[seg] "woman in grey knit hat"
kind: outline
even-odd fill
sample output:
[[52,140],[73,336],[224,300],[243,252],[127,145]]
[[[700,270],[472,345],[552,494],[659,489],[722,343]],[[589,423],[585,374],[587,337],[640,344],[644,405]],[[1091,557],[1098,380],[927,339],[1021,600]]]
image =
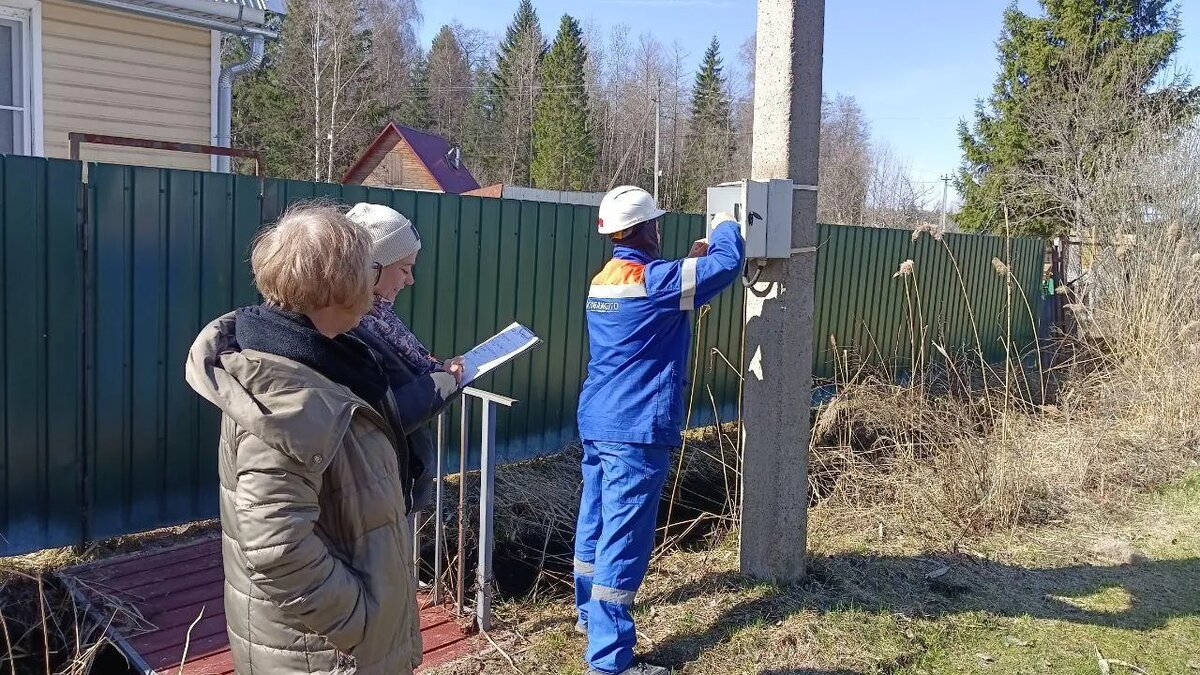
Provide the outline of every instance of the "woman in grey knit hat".
[[428,422],[438,415],[457,395],[463,368],[461,359],[440,360],[435,358],[394,311],[393,306],[397,294],[414,283],[413,269],[421,248],[420,236],[412,222],[394,209],[378,204],[358,203],[346,215],[368,232],[372,240],[374,299],[372,308],[352,334],[367,344],[378,355],[399,408],[399,432],[407,437],[411,452],[409,468],[413,511],[421,511],[430,501],[436,452]]

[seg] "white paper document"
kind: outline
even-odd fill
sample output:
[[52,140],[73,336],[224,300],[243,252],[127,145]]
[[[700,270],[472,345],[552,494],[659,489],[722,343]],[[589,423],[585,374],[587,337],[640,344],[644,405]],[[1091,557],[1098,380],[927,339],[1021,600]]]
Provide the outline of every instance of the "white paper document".
[[540,338],[527,328],[514,322],[502,331],[472,349],[462,356],[465,362],[462,385],[466,386],[485,374],[541,343]]

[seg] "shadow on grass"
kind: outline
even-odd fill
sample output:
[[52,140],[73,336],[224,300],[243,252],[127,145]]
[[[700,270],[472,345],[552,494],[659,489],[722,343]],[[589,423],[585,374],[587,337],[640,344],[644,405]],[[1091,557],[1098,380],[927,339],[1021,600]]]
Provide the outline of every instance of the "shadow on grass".
[[[713,574],[647,601],[654,604],[673,604],[718,593],[743,593],[755,596],[724,611],[701,632],[679,634],[659,643],[650,659],[680,665],[693,661],[715,646],[727,641],[744,628],[781,621],[805,611],[832,612],[848,608],[919,618],[937,618],[979,611],[1007,617],[1028,617],[1139,631],[1155,630],[1173,619],[1200,615],[1200,559],[1145,561],[1116,566],[1079,565],[1054,568],[1030,568],[1011,566],[966,556],[877,557],[863,554],[812,558],[808,580],[796,586],[778,586],[758,583],[731,572]],[[767,670],[763,675],[841,672],[845,671]]]

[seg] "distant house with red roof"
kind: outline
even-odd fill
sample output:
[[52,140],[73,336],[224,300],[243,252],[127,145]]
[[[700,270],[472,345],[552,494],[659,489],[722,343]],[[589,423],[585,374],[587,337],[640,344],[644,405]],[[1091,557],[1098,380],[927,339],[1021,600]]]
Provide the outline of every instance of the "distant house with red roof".
[[354,165],[345,174],[342,183],[401,189],[408,189],[460,194],[478,189],[480,185],[462,161],[460,149],[439,136],[389,121]]

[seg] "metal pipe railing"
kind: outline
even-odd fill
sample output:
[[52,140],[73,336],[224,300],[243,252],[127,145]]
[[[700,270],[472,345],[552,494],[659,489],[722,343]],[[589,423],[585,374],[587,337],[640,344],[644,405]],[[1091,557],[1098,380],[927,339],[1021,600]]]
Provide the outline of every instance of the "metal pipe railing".
[[262,154],[251,150],[178,142],[113,136],[97,134],[73,132],[68,134],[70,159],[78,162],[81,158],[80,146],[85,143],[197,154],[205,154],[219,157],[252,159],[255,164],[255,175],[260,178],[264,177],[265,166]]
[[[475,604],[472,610],[476,626],[482,632],[491,628],[491,611],[494,594],[493,551],[495,538],[494,523],[497,416],[498,407],[511,407],[517,404],[517,400],[472,388],[465,388],[460,399],[459,496],[457,512],[458,532],[454,604],[459,616],[467,614],[466,563],[466,470],[469,458],[472,399],[477,399],[483,405],[480,428],[481,445],[478,560],[476,570]],[[443,559],[445,545],[444,526],[444,487],[447,442],[447,412],[443,412],[436,420],[437,451],[433,524],[434,530],[433,603],[439,605],[445,602]],[[418,513],[414,518],[413,537],[415,573],[420,571],[420,533],[424,527]]]

